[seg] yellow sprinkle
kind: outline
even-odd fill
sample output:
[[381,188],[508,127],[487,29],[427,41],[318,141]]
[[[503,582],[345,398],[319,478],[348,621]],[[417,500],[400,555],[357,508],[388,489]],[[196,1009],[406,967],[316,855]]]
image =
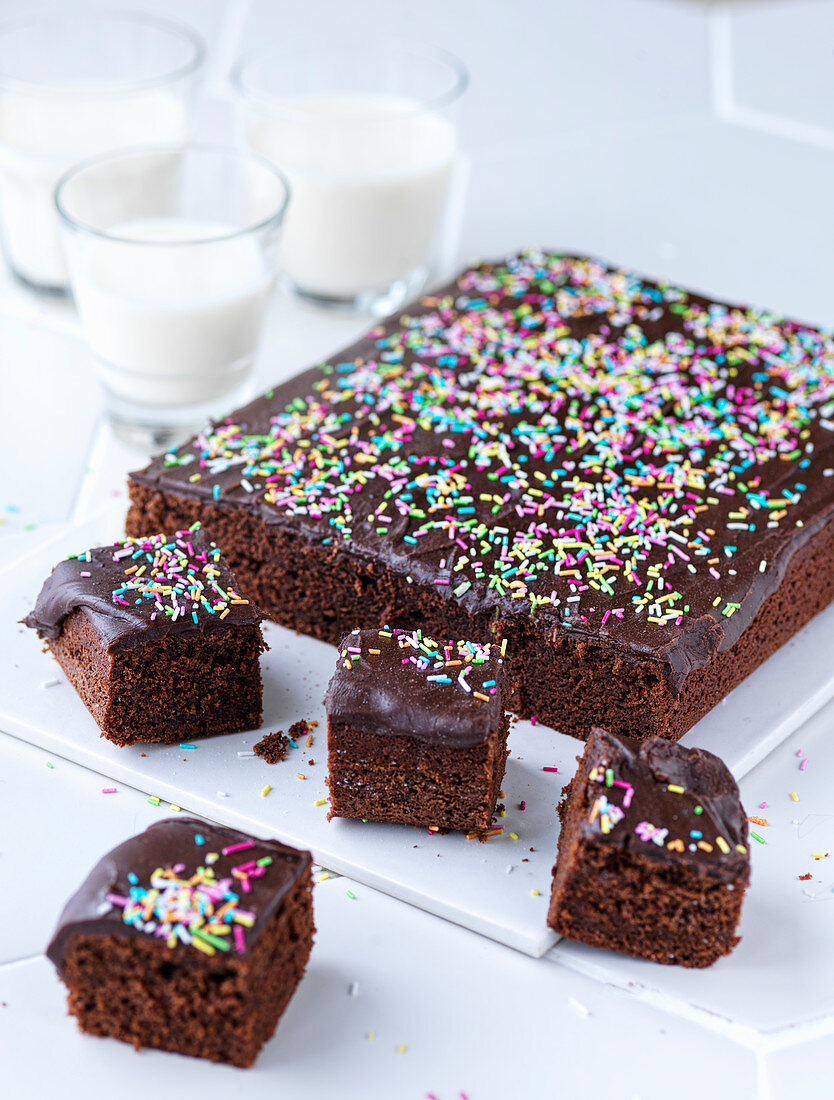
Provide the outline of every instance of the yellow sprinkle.
[[227,607],[226,607],[219,617],[221,620],[226,617],[229,613],[231,608]]
[[513,841],[517,841],[519,838],[517,834],[513,832],[510,832],[509,836]]
[[799,802],[799,797],[797,793],[795,791],[791,791],[790,794],[791,799],[795,802]]
[[181,808],[179,805],[171,804],[170,809],[175,812],[181,812]]
[[191,941],[192,945],[210,956],[215,955],[215,948],[211,945],[198,937],[194,936]]
[[826,858],[827,854],[823,852],[820,851],[812,853],[815,860],[820,860],[818,859]]
[[266,797],[271,790],[272,789],[270,784],[268,784],[261,790],[261,797]]
[[314,801],[314,805],[316,806],[320,806],[325,804],[327,799],[323,798],[319,798]]
[[681,794],[684,793],[684,787],[679,785],[668,784],[667,787],[667,791],[671,793]]
[[376,1038],[375,1033],[374,1031],[370,1031],[366,1033],[366,1039],[371,1041],[375,1039]]
[[329,872],[323,872],[317,877],[317,881],[321,882],[330,878],[331,877]]
[[398,1054],[403,1054],[406,1052],[407,1048],[404,1043],[400,1043],[396,1049]]
[[716,844],[722,852],[722,853],[726,854],[731,850],[725,839],[721,836],[716,836]]
[[737,851],[741,854],[747,854],[747,849],[744,845],[740,844],[736,844],[735,847]]
[[531,892],[533,896],[540,896],[540,890],[533,888]]

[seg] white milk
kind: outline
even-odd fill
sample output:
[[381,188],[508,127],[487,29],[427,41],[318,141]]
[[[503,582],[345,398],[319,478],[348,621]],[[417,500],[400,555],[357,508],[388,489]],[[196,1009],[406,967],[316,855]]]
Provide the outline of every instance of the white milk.
[[454,126],[442,116],[420,109],[417,103],[395,96],[343,93],[286,99],[276,111],[250,119],[246,134],[251,148],[276,163],[289,177],[291,196],[282,234],[281,264],[298,288],[319,295],[350,298],[361,291],[383,289],[429,262],[447,198],[456,150]]
[[71,85],[31,94],[15,93],[0,96],[0,227],[7,259],[17,273],[38,286],[65,287],[67,278],[52,196],[58,179],[77,161],[112,148],[180,140],[186,136],[186,105],[172,95],[158,91],[141,95],[104,95],[98,90]]
[[[143,405],[174,406],[212,401],[242,384],[251,369],[273,280],[257,240],[250,236],[213,241],[205,240],[232,231],[230,226],[175,217],[142,219],[115,226],[109,232],[132,241],[157,243],[133,244],[79,234],[67,241],[77,304],[86,337],[98,362],[100,376],[108,390],[118,398]],[[200,241],[194,244],[167,242]]]

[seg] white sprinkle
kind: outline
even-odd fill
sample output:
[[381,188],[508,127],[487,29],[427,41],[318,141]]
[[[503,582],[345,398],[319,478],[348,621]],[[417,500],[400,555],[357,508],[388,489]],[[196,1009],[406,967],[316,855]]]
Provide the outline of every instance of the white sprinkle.
[[569,996],[568,1001],[569,1006],[580,1015],[586,1017],[590,1016],[590,1010],[583,1004],[574,998]]
[[508,865],[506,868],[506,873],[508,874],[512,873],[514,869],[514,865]]
[[50,679],[42,682],[40,686],[43,689],[51,688],[58,685],[62,682],[58,679]]
[[230,797],[229,796],[227,792],[218,790],[216,793],[217,793],[217,797],[226,798]]
[[359,989],[359,983],[355,981],[350,983],[348,987],[348,996],[354,997],[358,995]]
[[238,751],[237,754],[238,758],[245,758],[254,757],[255,753],[250,750],[245,751]]

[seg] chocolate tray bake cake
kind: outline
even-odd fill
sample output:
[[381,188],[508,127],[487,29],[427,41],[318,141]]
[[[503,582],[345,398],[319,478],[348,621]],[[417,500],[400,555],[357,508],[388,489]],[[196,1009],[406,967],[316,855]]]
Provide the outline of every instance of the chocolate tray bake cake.
[[335,644],[351,629],[393,622],[440,638],[507,639],[514,710],[582,738],[597,724],[623,735],[679,737],[834,597],[834,336],[765,312],[725,304],[585,258],[530,249],[506,261],[468,268],[455,282],[378,326],[346,351],[285,383],[131,476],[128,533],[206,522],[267,617]]

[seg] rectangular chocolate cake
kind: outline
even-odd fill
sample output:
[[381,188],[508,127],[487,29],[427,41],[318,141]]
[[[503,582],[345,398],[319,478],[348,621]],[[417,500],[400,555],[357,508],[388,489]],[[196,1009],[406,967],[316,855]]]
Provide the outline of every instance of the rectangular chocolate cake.
[[640,742],[593,729],[575,777],[565,789],[559,812],[562,824],[548,922],[563,937],[661,963],[705,968],[733,949],[743,896],[749,881],[747,822],[735,781],[722,761],[705,750],[687,749],[659,738]]
[[59,563],[45,582],[34,609],[24,622],[42,637],[100,727],[103,737],[120,746],[143,742],[175,743],[192,738],[258,728],[262,712],[262,686],[259,663],[264,644],[260,629],[260,614],[254,603],[242,595],[219,550],[197,523],[189,530],[125,540],[83,552]]
[[386,629],[354,631],[340,645],[336,671],[329,685],[325,701],[328,718],[328,781],[331,816],[453,829],[487,830],[491,826],[507,756],[508,720],[504,710],[505,691],[503,661],[498,647],[462,641],[438,642],[420,633]]
[[99,862],[63,910],[47,953],[68,989],[68,1005],[83,1032],[120,1039],[139,1047],[152,1047],[247,1067],[270,1036],[304,973],[314,936],[310,853],[189,818],[173,818],[158,823],[112,850]]
[[262,397],[131,476],[128,533],[176,527],[201,519],[213,529],[241,580],[270,618],[335,644],[350,629],[393,622],[437,636],[509,641],[508,673],[519,685],[513,708],[581,738],[598,722],[622,735],[679,737],[834,597],[834,350],[833,335],[754,309],[723,303],[581,257],[529,250],[506,261],[470,267],[456,282],[376,327],[352,347]]

